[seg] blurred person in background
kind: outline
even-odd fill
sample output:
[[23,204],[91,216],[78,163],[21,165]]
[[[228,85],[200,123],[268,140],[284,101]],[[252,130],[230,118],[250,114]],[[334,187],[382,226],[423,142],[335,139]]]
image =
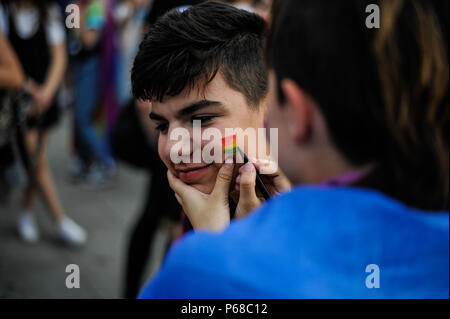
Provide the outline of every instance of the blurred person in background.
[[11,124],[13,117],[13,110],[6,110],[5,99],[9,91],[16,91],[21,89],[25,83],[25,78],[23,70],[17,57],[7,38],[0,31],[0,206],[8,201],[12,185],[15,182],[10,173],[10,169],[15,163],[15,156],[10,134]]
[[255,11],[255,9],[253,5],[253,0],[225,0],[221,1],[232,5],[240,9],[248,11],[254,13]]
[[143,36],[143,31],[146,17],[152,4],[153,0],[122,0],[117,5],[114,12],[114,17],[119,30],[120,50],[120,69],[118,78],[119,98],[119,103],[122,107],[132,99],[130,74],[133,60],[137,53],[138,48]]
[[15,53],[8,40],[2,32],[0,32],[0,90],[17,90],[22,88],[25,83],[25,79],[21,65]]
[[[444,38],[448,31],[448,1],[423,1],[419,0],[379,1],[274,0],[272,25],[267,48],[267,63],[270,69],[267,125],[279,131],[279,164],[296,187],[291,191],[279,183],[280,175],[273,175],[274,197],[262,205],[255,191],[256,170],[262,166],[260,162],[245,164],[236,180],[240,190],[239,202],[248,209],[244,219],[230,223],[228,205],[223,201],[224,195],[208,196],[168,174],[170,182],[188,215],[196,217],[207,214],[212,225],[198,228],[172,248],[159,274],[142,290],[142,298],[264,298],[449,298],[449,94],[448,38]],[[375,2],[382,11],[380,28],[368,28],[366,7]],[[232,164],[223,166],[217,182],[225,193],[234,179]]]
[[[111,86],[116,85],[116,72],[118,67],[114,49],[112,48],[116,43],[114,39],[114,26],[110,16],[112,3],[100,0],[82,0],[77,2],[80,8],[81,15],[80,28],[73,29],[72,33],[75,37],[71,45],[71,53],[73,57],[73,63],[75,94],[74,119],[75,131],[75,155],[72,160],[71,167],[71,172],[74,178],[84,180],[93,185],[99,185],[111,179],[116,174],[116,163],[109,144],[109,106],[115,102],[113,96],[118,92],[111,92]],[[99,118],[100,124],[95,121]]]
[[66,215],[58,198],[48,165],[47,154],[49,131],[57,123],[59,116],[59,107],[56,102],[55,95],[66,70],[67,59],[66,55],[64,27],[59,9],[53,1],[22,0],[18,1],[2,0],[0,8],[0,29],[3,34],[8,37],[17,55],[22,66],[27,80],[24,89],[30,93],[33,99],[32,105],[28,114],[26,140],[28,155],[31,160],[33,173],[28,181],[23,210],[20,214],[18,226],[19,234],[24,241],[32,243],[37,241],[39,237],[38,227],[32,212],[38,193],[41,194],[54,220],[57,234],[66,243],[76,245],[85,243],[87,236],[84,230]]
[[267,21],[265,22],[270,22],[271,15],[270,13],[273,0],[254,0],[253,3],[253,7],[255,8],[255,12],[261,16]]
[[[173,192],[168,183],[165,166],[158,154],[157,136],[156,125],[147,119],[151,111],[151,104],[140,100],[133,100],[122,113],[118,123],[118,135],[120,135],[116,141],[115,151],[119,158],[138,167],[145,168],[149,173],[148,185],[143,207],[136,222],[131,231],[127,249],[127,258],[125,267],[124,286],[124,298],[136,298],[142,283],[144,273],[154,240],[155,234],[163,219],[169,220],[169,241],[166,250],[172,242],[182,235],[182,228],[180,223],[181,213],[181,207],[176,200]],[[154,0],[150,8],[146,21],[145,30],[149,30],[160,16],[173,9],[184,10],[190,6],[203,2],[202,0]],[[122,129],[122,125],[127,127]]]
[[269,21],[270,17],[270,12],[272,1],[273,0],[222,0],[222,3],[223,2],[234,5],[238,8],[259,14],[262,17],[267,21]]

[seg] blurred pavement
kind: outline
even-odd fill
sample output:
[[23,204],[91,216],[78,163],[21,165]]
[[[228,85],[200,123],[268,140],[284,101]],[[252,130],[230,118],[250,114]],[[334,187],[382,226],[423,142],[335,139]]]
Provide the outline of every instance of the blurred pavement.
[[[8,207],[0,206],[0,298],[121,298],[123,279],[124,259],[129,232],[140,210],[147,185],[147,174],[124,166],[119,166],[119,175],[113,187],[101,190],[90,190],[83,186],[70,184],[68,174],[68,167],[70,156],[70,113],[66,112],[64,118],[50,136],[49,157],[50,166],[59,195],[67,214],[87,230],[89,237],[88,244],[84,247],[76,249],[63,246],[55,240],[51,219],[41,201],[35,207],[41,235],[40,241],[34,245],[28,245],[21,242],[17,234],[16,225],[17,214],[20,210],[20,203],[22,196],[20,188],[15,191]],[[158,267],[164,247],[165,235],[160,231],[155,242],[155,252],[148,266],[146,279]],[[68,274],[65,270],[68,264],[77,264],[80,268],[80,289],[66,289],[65,281]]]

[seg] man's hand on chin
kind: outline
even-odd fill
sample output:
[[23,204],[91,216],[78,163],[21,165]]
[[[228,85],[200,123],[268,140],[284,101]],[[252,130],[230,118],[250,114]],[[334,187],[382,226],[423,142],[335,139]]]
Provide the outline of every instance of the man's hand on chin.
[[230,221],[230,211],[228,194],[233,177],[234,163],[225,163],[218,172],[214,189],[211,194],[204,194],[193,187],[184,183],[178,178],[172,174],[169,169],[167,174],[170,186],[173,190],[178,201],[182,206],[192,225],[195,230],[202,230],[221,231],[229,225]]

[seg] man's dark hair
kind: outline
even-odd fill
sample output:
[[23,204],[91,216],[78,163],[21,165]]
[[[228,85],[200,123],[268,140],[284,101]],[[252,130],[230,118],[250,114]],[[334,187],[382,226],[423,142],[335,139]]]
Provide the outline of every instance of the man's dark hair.
[[265,21],[257,15],[238,9],[226,4],[215,2],[207,2],[192,7],[184,12],[172,10],[157,20],[141,44],[133,66],[131,77],[134,97],[138,99],[153,101],[162,101],[165,96],[176,96],[186,89],[190,90],[194,89],[203,90],[220,71],[229,87],[243,94],[250,106],[256,107],[267,92],[267,74],[264,62],[264,39]]
[[[279,99],[282,103],[285,99],[281,89],[281,80],[291,78],[316,101],[326,120],[330,136],[338,149],[351,162],[358,165],[375,163],[375,170],[360,184],[377,189],[412,206],[429,210],[448,209],[449,173],[448,143],[449,127],[448,11],[448,1],[438,0],[431,1],[419,0],[397,1],[367,0],[328,1],[324,0],[275,0],[273,8],[273,23],[268,42],[267,61],[277,76]],[[381,11],[381,29],[366,28],[366,7],[370,4],[378,4]]]

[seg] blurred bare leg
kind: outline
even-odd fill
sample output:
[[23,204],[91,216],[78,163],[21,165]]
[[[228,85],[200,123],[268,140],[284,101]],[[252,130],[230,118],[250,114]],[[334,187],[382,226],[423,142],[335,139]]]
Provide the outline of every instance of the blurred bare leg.
[[[62,206],[58,198],[47,162],[47,155],[48,133],[44,132],[42,136],[41,148],[38,156],[36,170],[36,184],[29,183],[27,189],[25,197],[24,209],[27,211],[31,211],[34,206],[36,199],[38,190],[39,190],[46,205],[51,215],[55,221],[59,221],[64,215]],[[38,135],[36,130],[32,130],[27,135],[27,143],[29,154],[35,154],[37,145]]]
[[[28,178],[28,182],[25,193],[24,206],[24,211],[31,212],[36,200],[37,193],[36,189],[36,185]],[[38,135],[36,130],[29,130],[25,136],[26,142],[27,152],[31,157],[33,153],[34,155],[37,145],[37,137]]]

